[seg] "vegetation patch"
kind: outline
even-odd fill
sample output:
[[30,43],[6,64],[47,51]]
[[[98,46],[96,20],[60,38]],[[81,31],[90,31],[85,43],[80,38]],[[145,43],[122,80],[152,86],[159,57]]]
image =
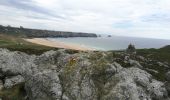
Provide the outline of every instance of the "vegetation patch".
[[24,83],[20,84],[19,84],[9,89],[2,89],[0,92],[0,98],[2,98],[2,100],[25,100],[26,94],[25,90],[24,89]]
[[5,34],[1,35],[0,36],[0,48],[4,48],[8,49],[12,51],[19,51],[24,52],[28,54],[32,54],[39,55],[47,51],[52,50],[58,50],[57,48],[49,47],[41,45],[39,45],[28,42],[21,38],[8,35],[3,35]]

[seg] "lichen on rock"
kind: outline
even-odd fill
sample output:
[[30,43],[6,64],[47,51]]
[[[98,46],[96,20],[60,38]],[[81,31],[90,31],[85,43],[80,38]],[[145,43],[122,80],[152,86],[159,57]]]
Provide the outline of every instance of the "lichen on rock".
[[[121,63],[117,62],[116,56],[110,56],[111,53],[105,52],[87,52],[72,54],[68,54],[65,50],[51,51],[46,52],[39,56],[32,55],[28,55],[24,53],[18,52],[12,52],[5,49],[0,49],[0,71],[3,77],[1,82],[5,88],[9,88],[24,81],[24,88],[26,92],[25,98],[29,100],[155,100],[153,99],[160,100],[169,100],[167,89],[164,83],[159,81],[154,78],[151,74],[144,70],[145,69],[139,62],[135,60],[131,60],[128,68],[124,67]],[[124,56],[123,61],[124,63]]]

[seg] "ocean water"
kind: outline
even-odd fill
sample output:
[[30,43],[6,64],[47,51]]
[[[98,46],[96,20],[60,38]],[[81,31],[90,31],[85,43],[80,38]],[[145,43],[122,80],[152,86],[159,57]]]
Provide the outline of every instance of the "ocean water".
[[114,36],[110,37],[99,37],[95,38],[87,37],[82,37],[66,38],[46,38],[52,41],[58,41],[66,43],[75,44],[84,46],[92,48],[98,50],[105,50],[103,51],[112,50],[123,50],[127,48],[127,47],[130,43],[135,45],[135,47],[139,49],[146,48],[160,48],[166,45],[170,45],[170,40],[157,39],[145,38],[126,37]]

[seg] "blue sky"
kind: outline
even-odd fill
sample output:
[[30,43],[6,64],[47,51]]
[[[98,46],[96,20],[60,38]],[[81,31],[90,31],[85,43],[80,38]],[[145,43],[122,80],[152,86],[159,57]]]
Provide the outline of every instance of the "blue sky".
[[0,0],[0,24],[4,25],[21,26],[32,28],[44,29],[65,31],[88,32],[106,34],[118,35],[125,36],[146,37],[151,38],[155,38],[170,39],[170,0]]

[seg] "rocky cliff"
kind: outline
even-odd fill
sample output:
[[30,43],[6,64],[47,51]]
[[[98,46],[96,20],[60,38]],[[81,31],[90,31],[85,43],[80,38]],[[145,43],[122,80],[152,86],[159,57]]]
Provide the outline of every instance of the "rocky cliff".
[[36,38],[45,37],[97,37],[97,35],[93,33],[88,33],[76,32],[72,32],[56,31],[52,31],[46,30],[34,29],[22,28],[24,27],[19,28],[7,26],[7,27],[0,25],[0,34],[5,34],[17,36],[22,37],[28,37],[33,38],[31,37],[35,38],[38,37]]
[[[160,81],[149,72],[150,70],[154,73],[160,73],[157,71],[146,67],[149,63],[148,59],[141,56],[130,55],[122,52],[113,53],[111,52],[85,52],[70,54],[65,50],[51,51],[46,52],[40,56],[30,55],[20,52],[12,52],[5,49],[0,49],[0,97],[4,100],[170,100],[169,98],[168,91],[170,90],[167,84],[169,81],[166,82]],[[160,66],[164,66],[163,68],[169,67],[159,61]],[[15,97],[19,99],[14,99],[14,94],[10,94],[9,91],[15,91]],[[166,74],[168,81],[170,76],[170,75],[169,73]]]

